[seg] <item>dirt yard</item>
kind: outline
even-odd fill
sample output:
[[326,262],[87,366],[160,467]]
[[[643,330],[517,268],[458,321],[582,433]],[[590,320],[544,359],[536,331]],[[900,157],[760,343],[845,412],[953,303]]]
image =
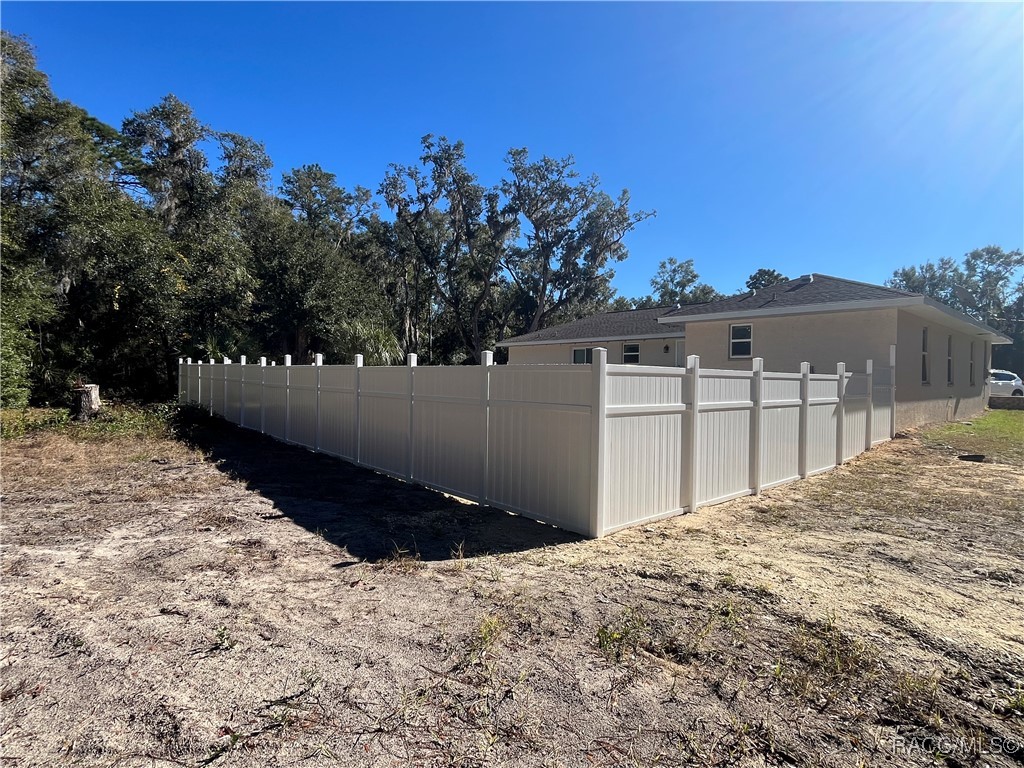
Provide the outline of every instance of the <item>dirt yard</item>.
[[2,616],[0,648],[3,765],[162,766],[298,766],[1011,765],[1024,763],[1024,469],[1017,463],[970,463],[956,460],[956,446],[911,436],[885,445],[826,475],[594,542],[498,511],[483,509],[214,422],[193,430],[190,442],[129,436],[87,441],[45,431],[3,443]]

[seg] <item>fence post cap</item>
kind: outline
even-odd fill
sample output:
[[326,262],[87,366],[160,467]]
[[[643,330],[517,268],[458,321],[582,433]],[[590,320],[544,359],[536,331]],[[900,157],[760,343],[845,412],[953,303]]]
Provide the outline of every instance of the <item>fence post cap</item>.
[[363,367],[364,363],[364,356],[361,354],[356,354],[354,357],[354,365],[357,367]]
[[284,356],[284,365],[287,366],[291,366],[292,364],[292,357],[289,353]]
[[494,351],[482,351],[481,366],[488,366],[493,365],[493,361]]
[[242,365],[246,365],[247,361],[247,356],[245,355],[241,355],[240,358],[239,363]]
[[407,366],[412,367],[417,366],[417,353],[408,353],[406,358],[406,362]]
[[763,371],[764,367],[764,362],[763,358],[759,357],[752,358],[752,371]]
[[190,357],[186,359],[187,364],[191,365],[192,363],[192,358]]
[[259,364],[262,366],[266,366],[267,362],[267,361],[265,356],[261,356],[259,360],[260,360]]
[[314,358],[314,366],[323,366],[323,354],[317,353]]
[[811,367],[809,362],[800,362],[800,370],[801,374],[810,374],[810,367]]

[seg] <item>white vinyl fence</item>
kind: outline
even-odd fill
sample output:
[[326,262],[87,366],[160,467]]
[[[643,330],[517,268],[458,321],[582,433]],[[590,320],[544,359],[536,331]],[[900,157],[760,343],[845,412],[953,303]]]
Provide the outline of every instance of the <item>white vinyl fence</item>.
[[595,348],[592,365],[493,365],[490,352],[480,367],[417,367],[414,354],[405,366],[363,367],[361,355],[352,366],[308,365],[255,364],[179,361],[179,400],[200,405],[238,425],[413,482],[595,537],[626,527],[741,496],[829,469],[894,435],[893,381],[894,353],[885,368],[850,374],[842,363],[835,374],[812,373],[806,363],[799,373],[766,372],[757,358],[749,371],[702,369],[695,355],[681,368],[607,364],[607,351]]

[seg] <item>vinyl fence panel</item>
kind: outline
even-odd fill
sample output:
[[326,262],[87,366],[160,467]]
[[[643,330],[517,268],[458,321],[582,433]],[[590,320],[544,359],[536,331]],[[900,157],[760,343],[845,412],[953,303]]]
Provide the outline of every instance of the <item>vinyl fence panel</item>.
[[593,375],[591,366],[515,366],[491,367],[488,430],[488,502],[576,532],[591,533],[590,513],[597,473],[592,463],[592,427]]
[[241,423],[242,398],[242,366],[231,364],[222,366],[225,381],[224,388],[225,398],[223,415],[225,419],[237,425]]
[[895,354],[885,368],[867,360],[864,372],[811,373],[806,362],[798,372],[769,372],[756,357],[748,371],[702,369],[694,355],[683,368],[607,364],[607,351],[596,348],[592,365],[491,365],[490,352],[479,367],[417,367],[412,354],[406,366],[362,367],[361,357],[351,366],[303,366],[258,364],[179,363],[179,399],[198,403],[232,422],[402,478],[592,536],[745,495],[833,467],[892,435]]
[[264,368],[263,407],[263,429],[264,433],[283,441],[287,440],[288,380],[289,366],[269,366]]
[[360,370],[355,366],[323,366],[321,370],[320,389],[320,439],[319,450],[329,454],[353,461],[358,461],[357,440],[357,378]]
[[679,368],[645,367],[610,364],[607,368],[606,429],[606,477],[607,497],[605,503],[604,533],[683,511],[689,504],[686,476],[689,470],[684,454],[692,414],[687,404],[692,396],[692,375]]
[[238,365],[242,378],[241,417],[240,424],[245,427],[257,431],[261,430],[261,412],[263,367],[255,364]]
[[360,448],[360,463],[375,469],[404,478],[410,479],[411,401],[412,374],[409,367],[367,367],[360,370],[359,414]]
[[487,417],[488,366],[472,369],[461,367],[417,367],[413,369],[412,476],[418,482],[480,501],[486,497]]
[[288,366],[289,376],[287,407],[288,407],[288,441],[312,449],[316,449],[317,427],[317,406],[319,366]]

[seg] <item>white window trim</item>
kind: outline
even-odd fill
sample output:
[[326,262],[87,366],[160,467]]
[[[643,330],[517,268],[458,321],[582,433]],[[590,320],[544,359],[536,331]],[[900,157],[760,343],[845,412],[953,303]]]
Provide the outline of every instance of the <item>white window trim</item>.
[[[623,364],[627,364],[640,365],[640,349],[641,345],[637,342],[629,342],[623,343],[622,350],[622,360]],[[636,362],[630,362],[626,360],[627,355],[636,355]],[[635,352],[627,352],[627,347],[635,347]]]
[[[729,359],[753,359],[753,327],[752,323],[736,323],[729,325],[729,332],[728,345]],[[744,355],[733,355],[733,344],[737,342],[749,342],[750,346],[750,354]],[[748,327],[750,330],[750,339],[733,340],[733,329],[737,327]]]

